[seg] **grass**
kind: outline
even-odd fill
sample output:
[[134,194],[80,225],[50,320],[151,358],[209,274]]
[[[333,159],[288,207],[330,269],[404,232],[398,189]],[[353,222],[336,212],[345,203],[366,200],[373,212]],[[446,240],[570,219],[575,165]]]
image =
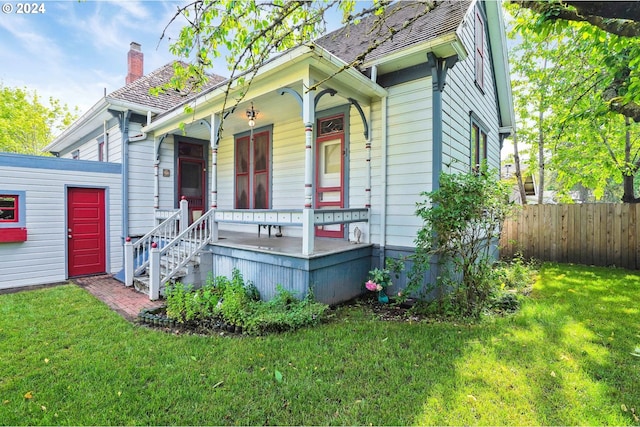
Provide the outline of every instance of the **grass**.
[[640,279],[637,273],[626,270],[550,264],[543,267],[531,298],[515,316],[486,319],[478,325],[380,322],[364,307],[341,308],[333,321],[315,328],[258,338],[237,338],[173,335],[132,325],[80,288],[70,285],[0,296],[0,423],[7,425],[252,425],[264,424],[381,425],[637,425],[640,408],[640,358],[631,354],[640,343],[639,313]]

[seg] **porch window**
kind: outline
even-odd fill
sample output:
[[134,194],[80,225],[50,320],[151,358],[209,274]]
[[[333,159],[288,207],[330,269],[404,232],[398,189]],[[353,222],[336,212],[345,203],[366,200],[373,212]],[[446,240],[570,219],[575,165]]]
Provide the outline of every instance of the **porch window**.
[[471,126],[471,166],[473,171],[478,171],[482,162],[487,160],[487,132],[476,122],[472,121]]
[[270,209],[270,180],[271,160],[270,133],[269,130],[235,138],[235,209]]
[[17,195],[12,195],[0,194],[0,222],[5,223],[17,223],[19,218],[19,205],[18,201],[19,199]]
[[479,88],[483,90],[484,78],[484,58],[485,54],[484,47],[484,22],[480,11],[476,8],[475,15],[475,81]]

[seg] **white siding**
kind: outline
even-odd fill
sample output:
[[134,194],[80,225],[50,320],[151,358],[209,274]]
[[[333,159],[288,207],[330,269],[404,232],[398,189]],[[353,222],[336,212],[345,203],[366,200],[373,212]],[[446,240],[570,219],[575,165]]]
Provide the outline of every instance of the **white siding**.
[[432,109],[431,78],[429,77],[394,86],[389,88],[387,111],[387,194],[386,245],[393,246],[412,247],[417,232],[422,222],[415,216],[416,202],[421,201],[420,193],[432,189]]
[[128,151],[129,183],[129,192],[128,196],[129,208],[129,226],[128,235],[133,236],[145,235],[154,225],[154,144],[152,140],[141,141],[129,143]]
[[459,34],[469,54],[465,60],[459,62],[448,72],[447,81],[443,95],[443,172],[467,172],[471,169],[470,112],[476,114],[486,128],[488,141],[488,162],[491,167],[499,167],[500,160],[499,123],[493,72],[487,35],[485,38],[484,85],[483,91],[475,84],[475,72],[474,11],[472,7],[465,17],[465,22]]
[[[109,273],[115,273],[121,270],[123,264],[121,234],[121,185],[120,174],[69,170],[65,168],[47,169],[36,167],[22,167],[0,166],[0,189],[26,192],[26,225],[28,236],[26,242],[16,243],[0,243],[0,289],[59,282],[67,279],[66,273],[67,263],[66,189],[70,186],[104,188],[107,207],[106,217],[107,225],[107,268]],[[50,159],[59,162],[69,162],[68,160]]]
[[[168,135],[164,140],[160,146],[159,182],[159,209],[177,209],[177,202],[175,199],[175,187],[177,184],[175,174],[175,162],[174,139],[172,135]],[[163,176],[163,171],[168,169],[168,176]],[[150,178],[152,187],[153,185],[153,173]],[[151,193],[153,194],[153,189]]]

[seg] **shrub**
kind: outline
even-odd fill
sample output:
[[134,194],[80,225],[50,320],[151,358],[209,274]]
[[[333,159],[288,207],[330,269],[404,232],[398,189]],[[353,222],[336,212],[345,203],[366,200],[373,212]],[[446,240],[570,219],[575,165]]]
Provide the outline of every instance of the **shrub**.
[[509,189],[497,179],[497,170],[489,171],[484,164],[479,171],[462,174],[442,174],[440,178],[440,187],[434,191],[421,193],[427,200],[418,204],[417,214],[423,221],[423,226],[419,231],[416,240],[416,253],[413,259],[413,268],[410,274],[409,290],[422,287],[425,271],[429,269],[431,261],[435,258],[438,262],[439,272],[436,282],[430,290],[440,307],[446,307],[458,317],[478,317],[488,304],[496,283],[495,273],[492,269],[496,259],[493,249],[498,239],[500,228],[506,217],[512,213],[514,205],[508,201]]
[[231,279],[223,276],[217,277],[198,290],[193,290],[193,286],[188,286],[178,283],[167,290],[167,316],[182,323],[193,321],[197,322],[217,318],[228,324],[242,327],[245,333],[255,335],[298,329],[302,327],[315,325],[324,319],[329,306],[314,301],[311,291],[306,298],[299,300],[294,293],[278,285],[276,295],[268,302],[261,301],[258,289],[251,283],[246,283],[238,270],[234,269]]

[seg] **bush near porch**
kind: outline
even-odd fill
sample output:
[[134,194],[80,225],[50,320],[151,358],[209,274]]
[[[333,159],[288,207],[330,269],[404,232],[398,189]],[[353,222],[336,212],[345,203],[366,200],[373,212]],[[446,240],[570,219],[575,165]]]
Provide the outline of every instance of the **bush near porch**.
[[217,336],[174,335],[130,324],[78,286],[64,286],[0,296],[0,420],[6,425],[237,425],[241,424],[458,425],[637,425],[640,399],[640,331],[637,324],[640,277],[631,270],[549,264],[543,266],[530,297],[515,315],[487,318],[476,324],[380,321],[366,306],[346,306],[336,311],[333,321],[311,328],[263,337],[230,338]]

